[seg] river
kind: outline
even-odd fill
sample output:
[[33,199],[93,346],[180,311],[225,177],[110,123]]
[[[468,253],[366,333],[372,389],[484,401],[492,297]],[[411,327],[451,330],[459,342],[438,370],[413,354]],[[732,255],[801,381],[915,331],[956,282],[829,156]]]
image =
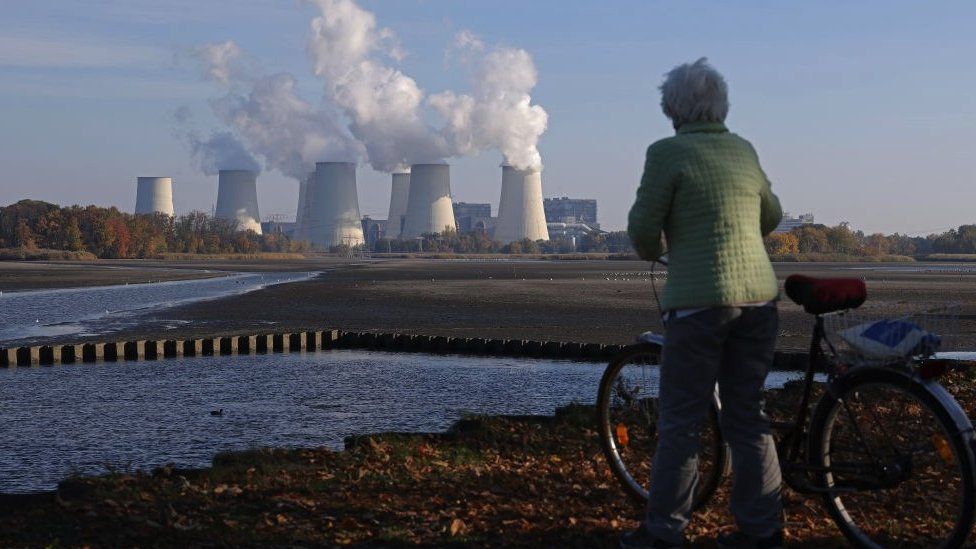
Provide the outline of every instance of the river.
[[[386,431],[441,431],[466,414],[552,414],[557,407],[574,402],[593,403],[603,366],[591,363],[505,358],[481,358],[337,350],[331,352],[177,359],[154,362],[93,364],[0,370],[0,492],[27,492],[50,489],[71,473],[96,474],[112,469],[144,469],[171,463],[181,467],[205,467],[217,452],[255,447],[330,447],[339,450],[346,435]],[[800,374],[777,372],[770,375],[769,386],[777,386]],[[224,415],[212,416],[210,411],[222,409]]]
[[0,293],[0,347],[32,344],[51,338],[66,341],[73,337],[102,335],[134,326],[168,328],[175,321],[157,321],[146,314],[162,309],[191,302],[218,298],[253,291],[275,284],[306,280],[318,273],[283,272],[279,273],[245,273],[207,279],[92,287]]

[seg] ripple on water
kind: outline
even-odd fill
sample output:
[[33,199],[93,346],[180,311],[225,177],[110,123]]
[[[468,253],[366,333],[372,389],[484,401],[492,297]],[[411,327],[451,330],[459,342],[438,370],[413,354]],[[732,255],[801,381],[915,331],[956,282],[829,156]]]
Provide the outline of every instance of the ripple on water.
[[[351,351],[332,351],[323,353],[174,359],[164,361],[0,370],[0,416],[5,424],[0,437],[0,492],[48,490],[70,473],[99,474],[109,466],[122,469],[149,468],[171,462],[181,467],[205,467],[217,452],[260,446],[341,448],[344,435],[382,431],[442,431],[466,413],[507,414],[552,414],[556,407],[573,402],[593,403],[603,366],[583,363],[505,358],[479,358]],[[770,383],[776,385],[797,374],[772,373]],[[215,417],[209,411],[223,408],[223,415]]]

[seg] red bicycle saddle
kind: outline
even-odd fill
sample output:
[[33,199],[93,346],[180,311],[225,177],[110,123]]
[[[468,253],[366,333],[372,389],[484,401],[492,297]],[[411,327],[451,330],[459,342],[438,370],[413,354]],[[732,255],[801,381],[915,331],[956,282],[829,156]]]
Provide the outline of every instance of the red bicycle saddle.
[[785,293],[795,303],[802,306],[807,313],[817,315],[847,309],[854,309],[863,304],[867,297],[866,287],[862,279],[847,278],[821,279],[795,274],[788,277],[785,283]]

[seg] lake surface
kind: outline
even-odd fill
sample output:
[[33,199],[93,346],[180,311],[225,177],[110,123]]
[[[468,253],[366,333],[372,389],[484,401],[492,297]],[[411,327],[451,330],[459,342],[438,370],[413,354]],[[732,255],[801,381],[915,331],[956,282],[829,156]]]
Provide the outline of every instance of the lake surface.
[[[443,431],[465,414],[552,414],[557,407],[574,402],[594,403],[603,364],[506,358],[480,358],[357,351],[332,351],[316,353],[174,359],[155,362],[93,364],[0,370],[0,492],[28,492],[55,488],[57,482],[72,473],[101,474],[110,466],[123,469],[145,469],[170,463],[183,467],[206,467],[217,452],[265,446],[342,448],[343,436],[384,431]],[[801,374],[777,372],[770,375],[769,386],[777,386]],[[223,416],[213,417],[209,411],[223,408]]]
[[[145,313],[190,302],[211,299],[253,291],[275,284],[306,280],[318,273],[284,273],[234,274],[219,278],[126,285],[0,293],[0,346],[25,345],[56,337],[63,341],[66,336],[87,336],[105,334],[134,326],[153,327],[153,320],[145,317]],[[157,321],[158,329],[168,328],[163,321]]]

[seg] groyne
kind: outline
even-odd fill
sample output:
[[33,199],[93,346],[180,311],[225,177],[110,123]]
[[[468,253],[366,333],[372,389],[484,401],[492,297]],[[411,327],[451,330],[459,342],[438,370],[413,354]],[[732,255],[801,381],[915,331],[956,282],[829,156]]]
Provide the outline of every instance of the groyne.
[[[147,361],[207,356],[225,356],[324,351],[335,349],[362,349],[395,352],[416,352],[436,354],[562,359],[604,362],[620,351],[623,346],[592,343],[474,338],[345,331],[337,329],[221,336],[212,338],[139,340],[0,348],[0,367],[28,367],[108,362]],[[774,368],[778,370],[800,370],[806,367],[807,353],[780,350],[776,355]]]

